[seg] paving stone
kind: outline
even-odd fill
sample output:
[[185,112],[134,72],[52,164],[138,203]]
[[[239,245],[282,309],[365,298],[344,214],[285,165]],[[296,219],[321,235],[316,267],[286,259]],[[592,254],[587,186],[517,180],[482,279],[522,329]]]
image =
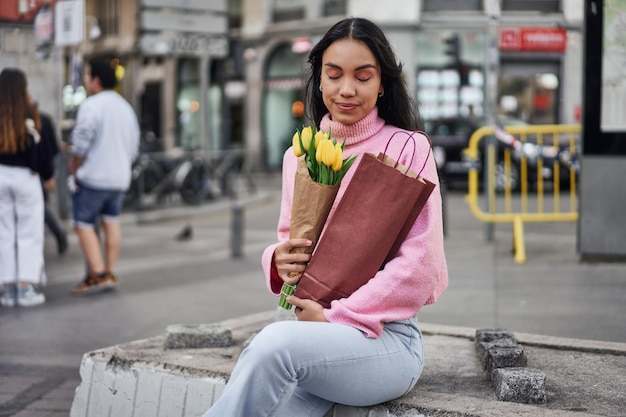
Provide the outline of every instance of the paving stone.
[[487,379],[493,378],[492,377],[494,370],[502,368],[525,367],[527,363],[527,359],[521,346],[518,344],[514,346],[492,346],[487,349],[486,371]]
[[516,367],[514,368],[502,368],[494,370],[492,378],[492,382],[498,400],[503,401],[532,404],[543,404],[546,402],[545,383],[545,374],[537,369]]
[[511,348],[520,346],[515,338],[509,336],[505,336],[496,340],[477,342],[476,345],[476,350],[483,368],[486,372],[488,369],[490,355],[489,353],[491,349],[504,348]]
[[209,324],[187,325],[179,324],[169,325],[166,329],[166,337],[164,343],[164,349],[191,349],[217,347],[226,347],[232,345],[232,334],[231,330],[215,323]]

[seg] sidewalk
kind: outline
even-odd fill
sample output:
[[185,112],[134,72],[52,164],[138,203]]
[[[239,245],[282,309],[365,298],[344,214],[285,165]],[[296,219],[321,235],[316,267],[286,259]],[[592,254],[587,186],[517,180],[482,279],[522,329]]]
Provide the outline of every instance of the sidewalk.
[[[610,335],[615,340],[626,340],[620,324],[606,319],[606,315],[620,321],[626,311],[623,303],[603,302],[602,313],[594,312],[599,306],[582,301],[590,296],[607,301],[607,292],[615,291],[614,298],[624,300],[624,284],[613,288],[601,287],[594,295],[586,285],[586,279],[619,284],[624,271],[623,265],[578,263],[575,247],[574,224],[526,225],[528,261],[526,265],[516,265],[507,243],[511,241],[512,232],[504,227],[496,227],[493,243],[485,240],[484,226],[466,214],[461,195],[450,195],[448,199],[448,231],[446,247],[450,271],[450,288],[437,304],[424,308],[420,316],[424,337],[427,365],[418,385],[410,394],[379,409],[368,410],[337,407],[332,417],[360,417],[414,415],[398,413],[418,412],[425,416],[571,416],[623,416],[626,406],[626,343],[558,337],[559,334]],[[192,379],[198,375],[209,375],[210,379],[196,403],[189,394],[184,405],[160,392],[155,396],[170,407],[194,410],[206,408],[220,390],[235,362],[241,344],[229,348],[171,351],[162,351],[163,334],[152,338],[93,352],[94,363],[119,361],[135,369],[153,370],[176,369],[177,375]],[[545,374],[546,405],[532,405],[498,401],[477,356],[473,339],[477,328],[510,327],[515,329],[514,333],[528,360],[527,366]],[[232,329],[240,343],[269,320],[273,313],[269,311],[258,315],[233,318],[224,324]],[[142,217],[142,221],[157,221],[162,213]],[[598,330],[578,331],[586,322]],[[522,329],[531,331],[536,328],[549,336],[518,331]],[[564,319],[563,313],[572,315],[573,321]],[[124,396],[132,399],[134,392],[125,392]],[[221,207],[226,210],[233,206],[229,202]],[[186,215],[183,210],[169,215]],[[595,323],[594,318],[603,315],[602,319]],[[117,372],[114,368],[108,369],[109,374]],[[184,358],[197,358],[191,363]],[[92,392],[90,398],[99,398]]]
[[[626,315],[626,267],[622,264],[584,264],[579,262],[576,252],[576,224],[525,225],[527,264],[515,265],[511,251],[512,233],[506,225],[496,227],[494,242],[485,241],[484,227],[471,216],[461,194],[451,194],[447,198],[447,223],[446,252],[450,275],[450,286],[437,303],[422,310],[419,317],[425,336],[427,364],[423,375],[407,404],[429,411],[429,416],[580,415],[624,416],[626,406],[626,327],[623,322]],[[255,253],[263,242],[273,239],[280,192],[279,178],[267,178],[253,199],[238,201],[219,201],[196,207],[184,207],[124,214],[123,221],[138,234],[132,238],[141,246],[141,239],[153,239],[150,229],[161,228],[173,218],[193,220],[202,218],[211,228],[215,245],[227,246],[232,208],[237,204],[245,204],[245,228],[244,253]],[[514,332],[527,353],[530,366],[546,373],[547,404],[540,407],[496,401],[493,390],[478,363],[471,338],[477,328],[502,328]],[[59,417],[68,415],[75,389],[79,385],[78,370],[66,366],[40,368],[34,365],[5,365],[0,364],[0,417]],[[258,263],[256,259],[240,263],[231,275],[245,280],[258,274]],[[14,320],[21,321],[19,314],[0,312],[4,329]],[[152,258],[140,259],[141,265],[135,265],[130,257],[125,265],[128,273],[138,270]],[[208,262],[230,257],[226,249],[212,255]],[[78,302],[74,300],[57,306],[51,296],[50,312]],[[119,296],[124,296],[140,284],[128,283]],[[253,215],[258,211],[273,213],[262,220]],[[196,250],[199,241],[188,247]],[[23,319],[37,315],[29,312]],[[159,331],[151,335],[159,339]]]
[[[473,339],[475,329],[423,324],[426,367],[417,385],[408,395],[390,402],[369,408],[338,406],[325,417],[406,417],[411,416],[440,417],[493,417],[508,416],[513,417],[622,416],[626,405],[624,374],[626,362],[626,344],[557,338],[515,333],[528,360],[527,368],[545,374],[545,404],[534,405],[498,400],[477,355]],[[165,334],[99,350],[84,356],[81,372],[83,383],[78,388],[70,417],[97,417],[105,415],[124,417],[163,415],[199,416],[218,398],[243,346],[255,332],[274,319],[290,319],[286,314],[270,311],[213,324],[218,327],[231,330],[234,346],[193,349],[164,349]]]

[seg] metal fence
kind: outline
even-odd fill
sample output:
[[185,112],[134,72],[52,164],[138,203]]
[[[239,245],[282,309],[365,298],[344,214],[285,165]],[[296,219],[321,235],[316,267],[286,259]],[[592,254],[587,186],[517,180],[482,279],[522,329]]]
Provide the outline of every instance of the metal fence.
[[[579,168],[580,125],[528,125],[499,127],[485,126],[476,130],[470,138],[468,146],[464,151],[464,157],[470,165],[468,177],[468,192],[466,199],[474,216],[479,220],[486,223],[511,223],[513,227],[513,249],[516,263],[526,263],[526,256],[523,226],[524,222],[553,222],[578,221],[577,202],[577,179]],[[481,190],[484,195],[485,204],[480,208],[479,197]],[[483,182],[478,181],[482,173]]]

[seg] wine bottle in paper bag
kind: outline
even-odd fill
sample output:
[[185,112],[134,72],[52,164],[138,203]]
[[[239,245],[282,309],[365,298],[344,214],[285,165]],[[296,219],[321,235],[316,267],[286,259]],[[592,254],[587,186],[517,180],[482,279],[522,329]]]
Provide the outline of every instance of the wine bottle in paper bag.
[[[436,185],[406,168],[387,155],[386,150],[377,157],[368,153],[364,154],[346,190],[333,215],[330,219],[313,255],[295,291],[297,297],[315,300],[327,309],[331,301],[347,297],[371,279],[387,261],[393,257],[421,211]],[[416,139],[411,134],[407,141]]]

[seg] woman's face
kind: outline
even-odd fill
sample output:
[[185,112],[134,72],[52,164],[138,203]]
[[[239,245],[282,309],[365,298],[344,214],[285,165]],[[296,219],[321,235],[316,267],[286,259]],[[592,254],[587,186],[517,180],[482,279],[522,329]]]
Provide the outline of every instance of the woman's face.
[[352,39],[345,38],[333,42],[325,51],[322,56],[321,80],[320,84],[322,91],[323,102],[331,114],[331,120],[345,124],[352,124],[359,121],[369,114],[376,104],[378,96],[382,89],[380,70],[377,60],[364,42]]

